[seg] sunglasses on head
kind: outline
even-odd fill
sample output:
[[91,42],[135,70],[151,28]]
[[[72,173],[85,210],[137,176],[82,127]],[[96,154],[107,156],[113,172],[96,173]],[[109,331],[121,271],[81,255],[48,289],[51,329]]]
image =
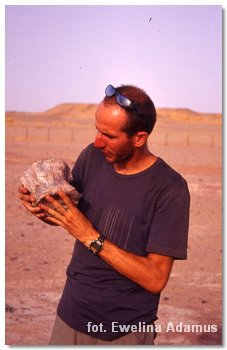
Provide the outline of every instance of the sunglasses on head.
[[128,110],[144,119],[141,112],[135,104],[129,99],[125,96],[120,94],[114,86],[110,85],[108,85],[105,90],[105,94],[109,97],[116,96],[116,100],[117,104],[124,108],[124,109]]

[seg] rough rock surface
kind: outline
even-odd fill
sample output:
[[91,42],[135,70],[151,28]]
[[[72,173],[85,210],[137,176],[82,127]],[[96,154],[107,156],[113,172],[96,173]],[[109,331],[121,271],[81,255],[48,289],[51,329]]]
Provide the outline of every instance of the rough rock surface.
[[65,162],[59,159],[48,159],[46,160],[41,160],[33,163],[24,173],[20,180],[22,183],[30,192],[36,199],[36,202],[32,205],[36,206],[40,201],[45,201],[45,195],[49,194],[57,197],[57,192],[60,190],[68,194],[68,195],[76,205],[81,195],[76,191],[74,187],[69,184],[70,181],[72,181],[72,176],[70,168]]

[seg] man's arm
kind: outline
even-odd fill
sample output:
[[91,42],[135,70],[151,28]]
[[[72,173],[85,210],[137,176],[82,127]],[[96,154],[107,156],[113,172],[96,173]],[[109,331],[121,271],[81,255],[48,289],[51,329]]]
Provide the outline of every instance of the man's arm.
[[[165,287],[169,277],[173,263],[173,259],[172,257],[151,253],[144,257],[125,251],[107,239],[106,238],[103,248],[99,254],[100,257],[120,273],[149,291],[149,292],[157,294]],[[51,209],[46,205],[40,203],[40,207],[48,214],[51,214],[46,219],[64,228],[72,235],[79,240],[88,248],[89,248],[91,241],[97,239],[99,235],[99,232],[95,230],[90,222],[74,205],[68,196],[66,196],[63,192],[59,191],[59,195],[69,209],[67,210],[57,201],[50,196],[45,197],[48,202],[50,202],[55,209]]]
[[173,263],[173,258],[168,256],[158,255],[160,254],[149,253],[146,257],[142,257],[129,252],[127,252],[117,246],[111,242],[105,239],[104,247],[99,254],[100,257],[108,263],[119,272],[128,278],[132,280],[150,292],[156,294],[160,293],[164,288],[168,281]]

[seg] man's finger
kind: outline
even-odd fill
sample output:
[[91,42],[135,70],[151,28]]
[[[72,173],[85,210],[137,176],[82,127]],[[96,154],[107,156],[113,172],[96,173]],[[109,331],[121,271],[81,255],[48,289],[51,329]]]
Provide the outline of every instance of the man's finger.
[[55,199],[51,196],[50,195],[46,195],[45,198],[49,203],[51,203],[52,206],[57,209],[57,211],[63,215],[67,212],[66,211],[62,204],[61,204]]
[[24,200],[21,201],[21,202],[27,210],[28,210],[33,213],[38,213],[42,211],[42,210],[39,206],[35,207],[31,206],[28,201]]
[[62,221],[55,218],[51,216],[46,216],[44,220],[41,220],[46,222],[46,223],[50,222],[48,223],[52,223],[54,224],[62,227],[65,228],[64,223]]
[[24,201],[30,202],[32,203],[36,201],[36,199],[32,196],[28,194],[22,194],[20,191],[18,196],[19,198],[20,199]]
[[65,204],[70,210],[74,210],[75,208],[75,206],[69,197],[62,191],[58,191],[58,193],[59,197],[63,200]]
[[35,215],[37,218],[42,219],[46,217],[46,215],[42,210],[42,212]]
[[29,190],[22,185],[20,185],[18,189],[18,191],[24,194],[30,194]]
[[[51,216],[62,221],[63,217],[63,216],[66,212],[66,210],[59,204],[60,207],[58,208],[56,203],[54,203],[58,201],[52,200],[54,201],[47,201],[50,202],[57,210],[51,208],[47,205],[43,204],[40,204],[41,209],[48,213]],[[45,198],[48,197],[47,195]]]
[[20,193],[21,192],[25,194],[29,192],[28,189],[27,189],[22,185],[20,185],[18,189]]

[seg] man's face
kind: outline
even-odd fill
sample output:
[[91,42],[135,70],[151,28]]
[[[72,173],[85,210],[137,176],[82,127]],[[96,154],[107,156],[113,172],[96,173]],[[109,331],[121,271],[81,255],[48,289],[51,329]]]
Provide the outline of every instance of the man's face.
[[95,147],[101,149],[109,163],[118,163],[124,161],[126,161],[132,157],[134,153],[133,141],[133,137],[129,138],[126,133],[122,131],[124,126],[127,119],[126,112],[120,106],[116,105],[105,105],[102,101],[99,105],[96,112],[96,128],[98,132],[94,144]]

